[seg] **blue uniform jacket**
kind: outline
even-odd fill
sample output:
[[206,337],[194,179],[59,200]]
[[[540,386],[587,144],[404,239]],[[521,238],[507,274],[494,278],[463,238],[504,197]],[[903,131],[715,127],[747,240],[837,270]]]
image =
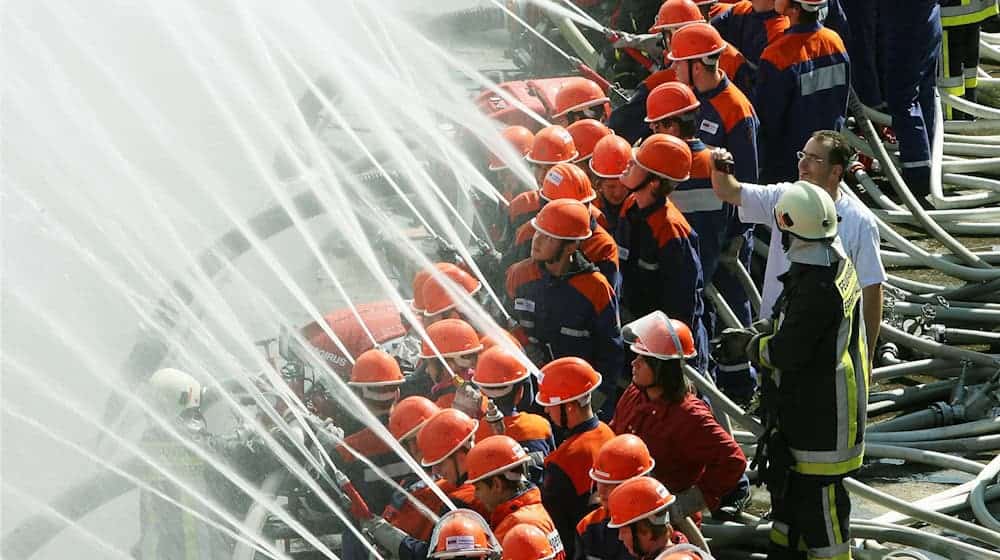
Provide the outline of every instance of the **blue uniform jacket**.
[[697,136],[707,145],[726,148],[733,154],[736,168],[735,176],[741,182],[758,183],[758,150],[757,137],[760,124],[755,110],[748,97],[728,79],[724,78],[717,87],[706,92],[695,92],[701,104],[697,118],[698,128]]
[[789,27],[789,21],[787,17],[779,15],[773,10],[762,12],[754,12],[751,0],[744,0],[733,5],[733,7],[713,17],[710,22],[719,32],[723,39],[738,49],[752,66],[757,67],[762,53],[768,44],[779,36],[783,31]]

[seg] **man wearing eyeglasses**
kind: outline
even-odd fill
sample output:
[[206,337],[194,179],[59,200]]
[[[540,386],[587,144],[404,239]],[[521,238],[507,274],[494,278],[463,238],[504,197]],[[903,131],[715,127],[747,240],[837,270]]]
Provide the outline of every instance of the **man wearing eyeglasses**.
[[[859,201],[851,195],[841,193],[839,187],[842,177],[849,166],[852,150],[840,134],[829,130],[822,130],[814,132],[798,154],[798,178],[822,187],[834,200],[839,220],[838,235],[849,257],[854,264],[862,290],[862,307],[870,358],[873,354],[878,334],[882,311],[882,283],[887,279],[879,254],[879,235],[874,215]],[[741,221],[768,225],[772,230],[764,279],[760,318],[771,318],[774,304],[781,290],[781,284],[777,277],[789,270],[790,264],[782,248],[781,237],[775,233],[773,210],[780,196],[790,187],[792,183],[780,183],[769,185],[741,184],[732,174],[718,169],[727,167],[721,163],[732,161],[732,155],[725,150],[717,149],[712,154],[716,164],[712,174],[713,190],[720,199],[739,207]]]

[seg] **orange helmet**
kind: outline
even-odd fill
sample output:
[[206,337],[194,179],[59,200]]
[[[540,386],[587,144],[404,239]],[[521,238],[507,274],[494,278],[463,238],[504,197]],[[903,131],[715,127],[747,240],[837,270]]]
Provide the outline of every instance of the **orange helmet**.
[[454,358],[476,353],[482,350],[480,339],[474,328],[466,322],[460,319],[444,319],[427,327],[426,332],[438,353],[434,351],[426,340],[423,342],[419,357],[426,359],[434,358],[439,356],[443,358]]
[[627,140],[620,136],[611,135],[600,139],[594,147],[593,156],[589,163],[590,170],[597,176],[603,178],[617,178],[623,174],[632,156],[632,147]]
[[430,269],[424,268],[416,272],[412,281],[412,290],[413,298],[410,304],[410,306],[414,313],[422,314],[424,310],[423,295],[422,288],[427,279],[431,277]]
[[692,161],[692,152],[685,141],[673,136],[665,134],[653,134],[645,139],[635,153],[634,158],[636,162],[640,167],[648,172],[675,182],[682,182],[688,180]]
[[428,554],[429,558],[443,559],[486,556],[496,559],[500,554],[500,546],[495,536],[484,519],[477,513],[468,509],[456,509],[441,516],[434,528],[429,542],[432,551]]
[[397,361],[389,354],[379,349],[370,349],[361,354],[356,360],[352,368],[349,385],[361,387],[376,387],[398,385],[403,383],[404,379]]
[[669,318],[661,311],[657,310],[637,319],[623,327],[623,334],[628,340],[631,350],[637,354],[653,357],[662,360],[690,359],[698,356],[690,328],[681,321]]
[[589,238],[592,234],[590,225],[591,219],[590,211],[586,205],[577,200],[563,198],[547,203],[531,221],[532,226],[538,231],[550,237],[565,240],[581,240]]
[[675,61],[707,58],[717,56],[726,48],[726,44],[716,29],[708,23],[701,22],[684,26],[675,32],[671,40],[670,51],[667,55],[668,59]]
[[602,123],[594,119],[581,119],[570,124],[566,129],[571,135],[579,154],[576,161],[581,161],[591,157],[596,143],[603,137],[613,134],[612,130]]
[[[492,335],[484,335],[480,340],[483,347],[483,352],[493,347],[499,346],[503,346],[501,342],[497,338]],[[509,342],[515,347],[523,350],[523,346],[520,342],[514,335],[507,331],[501,331],[501,337]]]
[[659,32],[665,30],[674,30],[692,23],[704,22],[705,20],[699,9],[697,4],[691,0],[666,0],[660,7],[656,17],[654,25],[650,28],[649,32]]
[[578,152],[573,139],[569,132],[563,126],[553,125],[542,129],[535,136],[531,149],[525,157],[527,161],[535,164],[548,165],[571,162],[577,158]]
[[[519,359],[517,355],[500,346],[496,346],[483,352],[478,359],[472,380],[480,388],[489,396],[501,396],[508,393],[510,388],[528,378],[530,374],[526,365]],[[507,388],[494,394],[490,393]]]
[[693,111],[700,107],[700,103],[691,88],[683,83],[674,81],[662,84],[653,89],[648,96],[646,102],[646,113],[645,122],[655,122],[667,118]]
[[669,523],[669,514],[667,508],[675,501],[675,497],[656,479],[646,476],[642,476],[627,480],[610,492],[608,499],[608,508],[610,515],[609,528],[617,528],[629,525],[643,519],[649,519],[654,525],[664,525]]
[[421,464],[425,467],[430,467],[443,461],[464,446],[470,445],[480,422],[471,418],[463,412],[452,408],[447,408],[441,410],[429,419],[417,433],[417,445],[422,457]]
[[502,544],[503,550],[501,560],[551,560],[557,554],[544,531],[533,525],[521,523],[510,529],[504,537]]
[[554,118],[563,116],[570,112],[583,110],[598,105],[602,105],[611,101],[598,84],[586,78],[578,77],[568,79],[558,91],[555,98],[556,113],[552,115]]
[[553,406],[582,399],[598,388],[603,377],[591,365],[581,358],[568,356],[554,360],[543,367],[541,371],[542,377],[536,397],[537,404],[544,406]]
[[[423,282],[421,288],[422,296],[419,300],[423,306],[423,312],[425,316],[431,316],[446,312],[456,307],[456,303],[441,279],[432,276]],[[475,295],[481,288],[481,283],[466,271],[451,263],[438,263],[435,267],[446,277],[461,287],[470,295]]]
[[[522,155],[526,155],[531,149],[534,139],[534,135],[528,128],[517,125],[506,127],[501,133],[501,137],[510,144],[514,151]],[[491,154],[489,160],[488,168],[494,171],[508,168],[507,164],[495,154]]]
[[684,543],[671,546],[666,549],[657,556],[655,560],[712,560],[713,557],[708,553],[697,547],[688,543]]
[[618,484],[635,477],[648,474],[655,467],[655,461],[650,455],[648,448],[641,438],[631,434],[621,434],[606,442],[600,449],[589,474],[591,479],[598,482],[608,484]]
[[[481,442],[477,442],[469,452],[466,461],[468,483],[474,483],[523,465],[531,460],[524,448],[513,438],[503,435],[495,435],[484,438]],[[521,478],[521,473],[512,473],[514,475],[513,481]]]
[[554,166],[548,170],[543,180],[539,195],[543,200],[550,201],[560,199],[573,199],[584,203],[592,201],[596,196],[589,178],[584,171],[574,164],[570,163],[562,163]]
[[441,410],[435,403],[422,396],[409,396],[399,401],[393,408],[390,414],[388,428],[393,437],[402,442],[416,435],[429,419]]

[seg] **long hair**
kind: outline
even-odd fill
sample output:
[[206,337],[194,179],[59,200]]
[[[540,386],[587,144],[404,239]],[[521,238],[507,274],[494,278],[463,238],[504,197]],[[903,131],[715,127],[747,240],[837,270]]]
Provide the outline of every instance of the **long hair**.
[[691,386],[684,375],[682,367],[684,361],[679,359],[669,360],[661,360],[653,357],[643,356],[654,373],[653,385],[663,389],[663,399],[672,403],[678,403],[684,400],[688,393],[692,392]]

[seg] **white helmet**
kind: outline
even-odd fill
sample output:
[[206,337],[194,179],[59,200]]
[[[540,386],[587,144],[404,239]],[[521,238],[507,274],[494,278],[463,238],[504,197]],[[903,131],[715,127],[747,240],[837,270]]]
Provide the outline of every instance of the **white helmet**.
[[779,198],[774,210],[775,220],[779,229],[806,241],[816,241],[831,240],[836,237],[838,217],[833,199],[825,190],[806,181],[800,180],[791,185]]
[[193,377],[185,372],[172,368],[164,368],[155,372],[150,378],[149,382],[153,398],[159,407],[166,412],[175,412],[179,413],[191,408],[198,408],[201,404],[203,393],[202,385]]
[[793,0],[800,4],[801,8],[806,11],[815,12],[827,6],[827,0]]

